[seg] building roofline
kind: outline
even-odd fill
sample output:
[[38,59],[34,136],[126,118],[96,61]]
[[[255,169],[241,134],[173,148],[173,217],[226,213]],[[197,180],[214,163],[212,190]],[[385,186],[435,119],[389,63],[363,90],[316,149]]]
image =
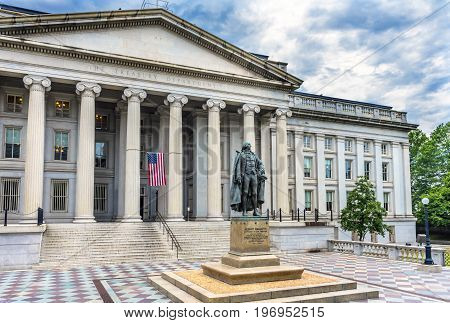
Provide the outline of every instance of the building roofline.
[[394,107],[371,103],[359,101],[356,101],[327,96],[319,95],[303,92],[298,91],[294,91],[293,94],[295,95],[299,95],[313,98],[318,99],[330,100],[338,102],[353,104],[360,105],[368,106],[376,108],[383,109],[392,110],[393,108]]
[[0,9],[3,9],[12,12],[20,13],[30,15],[40,15],[47,14],[49,13],[30,9],[14,6],[2,3],[0,3]]

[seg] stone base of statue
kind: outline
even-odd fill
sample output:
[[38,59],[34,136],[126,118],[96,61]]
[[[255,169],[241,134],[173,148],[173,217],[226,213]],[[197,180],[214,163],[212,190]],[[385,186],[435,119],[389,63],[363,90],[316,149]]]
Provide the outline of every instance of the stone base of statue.
[[270,252],[269,221],[264,218],[248,216],[231,219],[230,238],[230,252],[222,257],[221,262],[211,262],[202,264],[202,269],[170,272],[166,272],[160,275],[148,275],[148,282],[154,287],[175,302],[193,303],[198,302],[214,303],[219,302],[275,302],[279,303],[296,302],[343,302],[373,298],[378,298],[378,290],[363,288],[357,288],[356,282],[321,274],[309,272],[300,267],[280,264],[280,258]]

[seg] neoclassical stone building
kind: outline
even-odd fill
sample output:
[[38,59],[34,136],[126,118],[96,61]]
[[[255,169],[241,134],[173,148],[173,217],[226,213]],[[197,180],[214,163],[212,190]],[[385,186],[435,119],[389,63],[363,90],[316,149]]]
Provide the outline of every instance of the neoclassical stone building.
[[[247,52],[164,10],[163,9],[64,14],[8,16],[0,19],[0,201],[2,209],[8,209],[11,221],[35,224],[37,207],[43,207],[46,223],[109,221],[137,222],[151,218],[157,210],[170,221],[189,219],[213,221],[229,219],[229,191],[233,157],[246,139],[265,163],[267,176],[265,209],[281,211],[289,220],[291,209],[312,216],[316,208],[322,216],[334,214],[335,219],[346,203],[346,195],[353,187],[358,176],[367,176],[375,183],[377,199],[389,210],[387,220],[394,228],[398,239],[405,241],[415,234],[415,220],[412,216],[410,184],[408,132],[417,126],[407,122],[406,113],[395,111],[391,107],[297,92],[303,81],[287,72],[287,63],[271,61],[268,57]],[[144,154],[149,151],[166,153],[167,186],[159,188],[147,187],[147,162]]]

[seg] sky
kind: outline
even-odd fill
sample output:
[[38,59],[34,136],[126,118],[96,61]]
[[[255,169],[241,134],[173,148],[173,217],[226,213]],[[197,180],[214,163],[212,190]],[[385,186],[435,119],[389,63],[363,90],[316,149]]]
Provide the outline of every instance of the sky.
[[[338,0],[194,0],[169,0],[169,11],[247,51],[268,55],[271,59],[287,62],[289,72],[305,81],[299,91],[391,106],[396,110],[408,112],[408,121],[417,124],[428,133],[439,124],[450,121],[450,2],[446,0]],[[130,9],[140,8],[143,0],[0,0],[4,3],[52,13]]]

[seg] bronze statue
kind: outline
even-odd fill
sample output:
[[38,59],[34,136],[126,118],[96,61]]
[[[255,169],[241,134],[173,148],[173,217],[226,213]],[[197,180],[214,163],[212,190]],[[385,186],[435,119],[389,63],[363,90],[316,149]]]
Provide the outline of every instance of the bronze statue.
[[265,180],[267,179],[262,161],[251,150],[251,144],[248,142],[244,142],[241,151],[238,151],[233,164],[233,173],[231,191],[231,208],[238,212],[242,212],[243,216],[247,216],[247,211],[253,211],[253,216],[259,216],[260,214],[258,210],[264,202],[264,198]]

